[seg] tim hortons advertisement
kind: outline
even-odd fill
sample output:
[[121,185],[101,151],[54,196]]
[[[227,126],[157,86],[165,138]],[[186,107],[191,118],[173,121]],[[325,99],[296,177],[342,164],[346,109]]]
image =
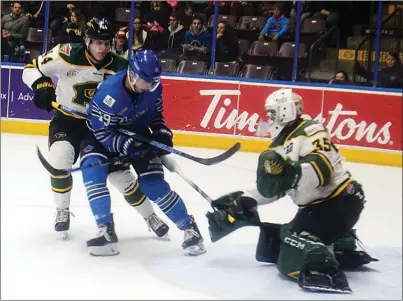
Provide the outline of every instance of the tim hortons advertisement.
[[[200,81],[187,81],[175,79],[164,79],[164,108],[167,121],[173,129],[185,131],[235,135],[254,137],[259,120],[264,118],[264,103],[267,96],[278,88],[274,86],[261,86],[248,83],[227,83]],[[340,90],[311,89],[307,87],[299,87],[294,90],[303,97],[304,103],[304,117],[316,120],[325,124],[336,144],[402,151],[402,97],[393,93],[377,94],[363,93],[358,91]]]
[[[268,95],[280,87],[273,85],[232,81],[216,81],[209,79],[196,79],[172,77],[163,77],[164,95],[164,109],[167,122],[173,130],[202,133],[232,135],[237,135],[247,137],[255,137],[257,126],[260,119],[265,119],[264,112],[264,102]],[[304,98],[304,117],[313,119],[324,123],[328,129],[335,143],[340,145],[402,151],[402,95],[397,93],[344,90],[316,87],[300,86],[296,85],[292,88]],[[22,68],[6,68],[2,66],[1,91],[1,115],[3,119],[50,120],[52,114],[36,108],[32,101],[33,93],[22,81]],[[54,78],[55,84],[58,80]]]

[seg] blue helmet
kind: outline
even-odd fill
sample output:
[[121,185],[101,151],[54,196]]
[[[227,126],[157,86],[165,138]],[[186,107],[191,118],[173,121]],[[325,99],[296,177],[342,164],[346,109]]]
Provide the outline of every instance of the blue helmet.
[[139,78],[151,84],[150,91],[154,91],[160,84],[161,69],[161,65],[159,60],[155,54],[152,50],[140,50],[135,53],[131,58],[129,62],[129,71],[133,72],[135,81],[132,84],[134,85]]

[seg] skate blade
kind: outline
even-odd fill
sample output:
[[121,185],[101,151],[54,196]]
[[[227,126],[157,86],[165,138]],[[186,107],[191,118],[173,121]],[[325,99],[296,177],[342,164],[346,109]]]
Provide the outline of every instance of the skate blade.
[[158,236],[156,236],[156,239],[162,241],[170,241],[171,239],[168,233],[166,233],[166,234],[160,237]]
[[323,287],[309,286],[305,286],[301,288],[315,292],[326,292],[331,293],[348,294],[352,294],[352,290],[351,289],[347,289],[343,290],[344,289],[330,288]]
[[118,244],[116,243],[112,243],[104,246],[94,246],[88,247],[88,252],[89,250],[90,255],[95,256],[114,256],[119,254]]
[[67,240],[68,236],[68,231],[56,231],[57,239],[60,240]]
[[206,250],[203,244],[201,242],[200,244],[192,246],[189,247],[185,249],[188,253],[188,254],[192,256],[197,256],[206,253]]

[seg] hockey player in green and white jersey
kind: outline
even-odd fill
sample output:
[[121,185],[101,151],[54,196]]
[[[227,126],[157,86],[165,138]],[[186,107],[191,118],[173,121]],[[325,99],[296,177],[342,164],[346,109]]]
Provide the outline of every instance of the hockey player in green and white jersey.
[[[347,293],[352,292],[342,269],[358,267],[371,261],[377,261],[363,251],[356,251],[356,232],[352,228],[357,222],[364,207],[365,197],[361,186],[342,165],[340,155],[324,125],[314,121],[301,118],[303,107],[302,98],[290,89],[280,89],[269,95],[265,104],[265,111],[268,118],[268,127],[272,140],[271,146],[258,157],[256,188],[231,193],[212,202],[213,212],[207,213],[210,235],[213,242],[243,226],[260,226],[260,234],[255,258],[262,262],[276,263],[279,272],[298,282],[299,286],[305,289]],[[257,210],[257,206],[278,200],[286,195],[290,196],[299,209],[291,223],[277,224],[261,222]]]
[[[110,52],[113,35],[107,20],[103,19],[93,18],[86,25],[85,38],[82,44],[66,44],[58,45],[40,56],[24,68],[23,75],[23,82],[34,91],[34,103],[39,108],[49,111],[53,109],[52,102],[56,102],[86,114],[86,108],[99,83],[107,77],[128,68],[128,61]],[[70,169],[78,158],[80,150],[80,144],[89,131],[85,121],[55,111],[49,126],[49,160],[53,167],[60,169]],[[163,238],[170,228],[155,214],[150,200],[142,193],[137,180],[127,165],[110,168],[109,181],[123,194],[128,204],[136,208],[156,235]],[[71,174],[67,176],[51,176],[51,184],[56,210],[54,229],[61,233],[64,240],[67,236],[67,232],[70,227],[70,197],[73,181]],[[56,89],[50,76],[58,77],[58,83]],[[93,193],[87,190],[88,194]]]

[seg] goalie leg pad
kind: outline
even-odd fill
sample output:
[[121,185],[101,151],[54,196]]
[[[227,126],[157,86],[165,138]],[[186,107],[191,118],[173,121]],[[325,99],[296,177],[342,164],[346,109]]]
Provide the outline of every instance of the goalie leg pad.
[[346,278],[344,274],[340,269],[334,254],[316,237],[307,232],[303,232],[299,234],[291,233],[291,229],[290,224],[286,224],[281,228],[280,235],[282,243],[277,264],[278,270],[283,274],[297,281],[299,286],[305,289],[319,291],[323,291],[347,293],[351,292]]
[[334,242],[333,247],[336,258],[340,265],[340,268],[349,270],[358,268],[365,264],[372,262],[380,261],[377,259],[372,257],[364,251],[358,251],[356,243],[358,239],[356,235],[356,230],[352,229],[352,230],[342,237]]
[[271,263],[277,263],[278,258],[282,241],[281,242],[280,234],[281,224],[262,223],[260,227],[260,231],[258,243],[255,256],[256,260],[260,262]]

